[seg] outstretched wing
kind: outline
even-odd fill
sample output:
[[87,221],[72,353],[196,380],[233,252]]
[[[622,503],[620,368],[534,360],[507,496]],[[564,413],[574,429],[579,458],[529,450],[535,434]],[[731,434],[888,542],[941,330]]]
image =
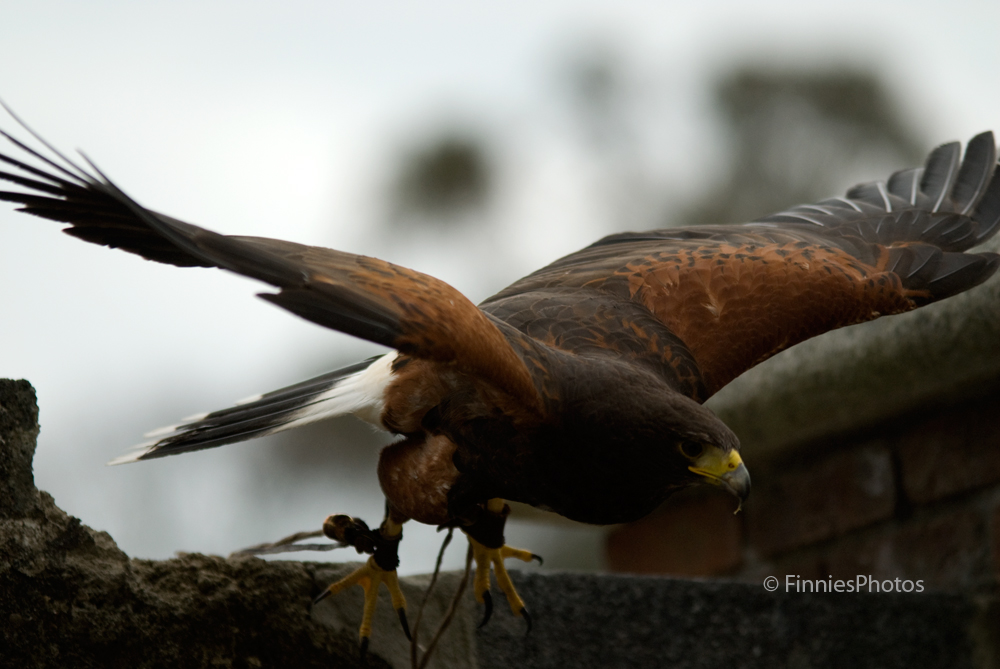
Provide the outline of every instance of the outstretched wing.
[[182,266],[218,267],[266,282],[280,289],[276,294],[261,294],[265,299],[318,324],[394,348],[416,358],[451,364],[515,396],[528,407],[537,407],[540,400],[527,368],[496,323],[453,287],[433,277],[374,258],[266,238],[225,236],[146,209],[118,188],[94,167],[91,174],[52,149],[57,158],[48,157],[0,130],[1,134],[23,153],[39,162],[40,167],[1,153],[0,159],[19,173],[0,170],[0,178],[23,188],[21,192],[0,191],[0,199],[22,204],[20,211],[71,224],[65,231],[88,242],[119,248],[155,261]]
[[[792,345],[832,329],[904,311],[966,290],[991,276],[1000,258],[993,253],[962,253],[993,235],[1000,226],[1000,171],[996,171],[997,153],[992,133],[983,133],[970,141],[963,162],[959,143],[944,144],[930,155],[924,168],[898,171],[887,181],[858,185],[844,196],[794,208],[744,225],[670,229],[612,235],[529,276],[486,301],[482,308],[526,330],[543,316],[550,344],[571,348],[583,340],[564,337],[571,325],[555,316],[554,302],[578,311],[587,299],[600,300],[602,318],[593,320],[586,340],[622,350],[621,337],[628,329],[645,342],[655,337],[657,354],[670,360],[680,389],[701,402],[744,371]],[[657,334],[632,312],[638,304],[668,330]]]

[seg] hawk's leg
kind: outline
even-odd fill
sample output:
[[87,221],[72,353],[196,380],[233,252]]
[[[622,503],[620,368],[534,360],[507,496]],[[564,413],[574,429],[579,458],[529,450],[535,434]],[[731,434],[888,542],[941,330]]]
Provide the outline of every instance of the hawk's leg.
[[476,601],[485,605],[484,618],[480,624],[480,628],[487,623],[492,613],[492,597],[490,593],[490,575],[491,565],[495,574],[498,587],[505,595],[513,613],[518,616],[525,617],[529,632],[531,628],[531,619],[523,601],[516,591],[504,564],[505,559],[511,557],[527,562],[535,559],[542,563],[542,557],[525,550],[513,548],[506,545],[503,530],[511,508],[501,499],[495,498],[488,501],[481,517],[472,525],[462,528],[468,537],[476,564],[476,571],[474,581],[474,594]]
[[389,592],[393,606],[397,612],[406,637],[411,639],[406,613],[406,603],[398,582],[397,572],[398,562],[398,544],[402,537],[402,520],[396,522],[388,512],[382,524],[377,530],[371,530],[364,521],[344,515],[331,515],[324,521],[323,532],[330,538],[354,546],[359,553],[372,554],[366,563],[346,577],[332,584],[314,600],[314,604],[353,585],[360,585],[365,590],[365,601],[359,635],[362,658],[366,653],[372,628],[372,620],[375,612],[380,584],[384,584]]

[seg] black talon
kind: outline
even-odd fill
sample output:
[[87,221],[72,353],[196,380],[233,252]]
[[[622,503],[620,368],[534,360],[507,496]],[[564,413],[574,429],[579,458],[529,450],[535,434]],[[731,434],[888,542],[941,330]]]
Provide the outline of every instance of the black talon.
[[483,619],[476,629],[480,629],[484,627],[490,619],[493,611],[493,603],[491,593],[487,591],[483,593],[485,610]]
[[313,605],[317,604],[323,600],[331,594],[331,591],[327,588],[319,595],[313,600]]
[[539,555],[532,553],[531,555],[531,559],[533,560],[537,560],[540,566],[541,566],[545,563],[544,562],[543,558]]
[[405,608],[398,608],[397,611],[403,630],[407,640],[412,641],[411,635],[406,614]]
[[365,661],[369,643],[369,637],[362,637],[360,644],[360,658],[363,663]]
[[526,636],[531,633],[532,627],[532,619],[525,607],[522,607],[520,611],[520,615],[524,618],[527,624],[527,629],[524,636]]

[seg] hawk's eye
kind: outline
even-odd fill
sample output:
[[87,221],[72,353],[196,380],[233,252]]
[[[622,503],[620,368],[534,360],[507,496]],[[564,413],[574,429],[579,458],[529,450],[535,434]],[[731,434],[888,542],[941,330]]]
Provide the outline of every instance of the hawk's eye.
[[699,443],[686,441],[680,443],[679,449],[685,457],[693,460],[702,455],[705,449],[703,445]]

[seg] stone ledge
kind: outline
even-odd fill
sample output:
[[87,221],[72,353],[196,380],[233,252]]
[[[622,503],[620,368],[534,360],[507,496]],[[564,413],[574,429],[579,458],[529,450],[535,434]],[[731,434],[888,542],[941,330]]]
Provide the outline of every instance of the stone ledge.
[[537,624],[529,637],[523,637],[523,627],[506,615],[478,642],[481,669],[520,667],[669,667],[679,669],[705,669],[721,667],[850,667],[854,669],[900,667],[975,667],[968,628],[974,616],[973,604],[961,596],[941,593],[914,595],[767,593],[762,586],[731,582],[600,575],[522,573],[514,581],[520,593],[531,605]]

